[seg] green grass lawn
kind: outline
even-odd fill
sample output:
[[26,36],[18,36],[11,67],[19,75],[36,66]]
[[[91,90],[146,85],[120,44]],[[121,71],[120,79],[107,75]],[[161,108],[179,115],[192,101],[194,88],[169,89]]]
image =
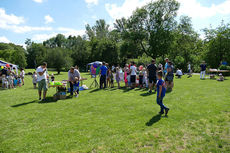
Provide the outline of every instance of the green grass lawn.
[[[199,80],[199,76],[194,76],[189,79],[185,77],[181,79],[175,79],[175,88],[171,93],[167,93],[163,103],[171,109],[167,117],[157,115],[160,109],[156,102],[156,94],[148,95],[146,90],[141,90],[137,89],[131,90],[113,88],[115,89],[98,90],[94,89],[79,92],[81,97],[54,102],[52,100],[48,103],[38,103],[38,99],[37,90],[33,89],[31,76],[26,76],[25,81],[26,85],[20,88],[13,90],[0,90],[0,152],[8,153],[19,152],[79,152],[180,152],[230,152],[230,78],[223,82],[218,82],[214,80]],[[67,73],[61,73],[61,75],[56,76],[56,80],[67,79]],[[52,88],[47,92],[51,100],[56,89]],[[88,87],[93,80],[89,79],[85,83]],[[83,74],[84,76],[89,78],[89,74]]]

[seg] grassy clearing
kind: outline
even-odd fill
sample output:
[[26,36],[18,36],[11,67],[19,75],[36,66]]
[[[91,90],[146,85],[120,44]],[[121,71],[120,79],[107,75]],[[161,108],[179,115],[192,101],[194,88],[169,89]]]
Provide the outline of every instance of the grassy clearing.
[[[59,152],[230,152],[230,109],[230,79],[223,82],[219,82],[212,80],[199,80],[198,76],[194,76],[190,78],[175,79],[175,87],[173,92],[167,93],[164,102],[171,109],[168,118],[158,115],[159,107],[156,103],[156,95],[148,95],[146,90],[134,89],[136,90],[118,89],[111,89],[101,90],[93,89],[81,92],[80,97],[61,101],[45,103],[43,104],[38,103],[37,90],[33,89],[31,76],[26,76],[26,85],[15,90],[0,90],[0,152]],[[67,73],[63,73],[55,78],[57,80],[67,79]],[[51,99],[56,90],[53,88],[50,88],[47,96]],[[84,83],[89,87],[93,80],[90,79]],[[84,76],[89,78],[89,75],[83,74]]]

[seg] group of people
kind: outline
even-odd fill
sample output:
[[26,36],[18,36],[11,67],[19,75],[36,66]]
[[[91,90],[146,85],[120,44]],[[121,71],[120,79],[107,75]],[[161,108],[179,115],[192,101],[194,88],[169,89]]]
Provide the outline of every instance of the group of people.
[[[161,63],[157,67],[156,62],[154,59],[151,62],[146,68],[142,65],[137,68],[134,62],[129,63],[131,64],[126,64],[124,68],[122,70],[119,66],[117,67],[112,66],[111,68],[104,62],[103,62],[99,72],[100,76],[100,89],[108,87],[113,87],[114,77],[114,75],[118,84],[118,88],[120,88],[120,83],[121,77],[119,76],[121,71],[125,72],[124,73],[124,79],[125,85],[126,87],[130,87],[132,89],[139,85],[140,88],[147,87],[149,87],[149,93],[152,93],[153,87],[156,93],[157,91],[157,98],[156,100],[158,105],[160,105],[160,114],[164,114],[167,115],[170,109],[163,104],[163,99],[165,95],[167,89],[172,89],[173,87],[173,80],[174,76],[173,71],[173,66],[172,61],[171,63],[167,57],[165,60],[166,63],[164,69]],[[165,82],[164,80],[163,78],[165,78]]]
[[9,67],[4,66],[0,72],[0,74],[2,86],[3,89],[16,89],[16,87],[20,87],[25,84],[24,83],[25,72],[23,68],[20,69],[20,73],[18,76],[18,74],[15,70],[15,69],[9,66]]
[[157,62],[153,59],[150,64],[146,67],[145,68],[142,64],[137,68],[134,62],[129,63],[131,64],[126,64],[123,70],[120,66],[116,67],[112,66],[113,67],[109,67],[109,65],[104,62],[103,62],[101,67],[100,68],[100,89],[109,87],[113,88],[114,86],[114,77],[116,80],[118,88],[120,88],[120,81],[124,79],[125,85],[125,87],[129,87],[133,89],[134,88],[138,86],[141,88],[149,88],[149,92],[152,93],[153,88],[155,88],[155,85],[158,79],[157,77],[157,73],[158,71],[162,71],[164,77],[166,82],[166,88],[168,89],[172,89],[174,84],[173,83],[173,77],[174,79],[173,70],[173,66],[172,61],[171,63],[167,57],[165,60],[166,63],[164,68],[163,69],[163,65],[159,63],[157,67],[156,63]]

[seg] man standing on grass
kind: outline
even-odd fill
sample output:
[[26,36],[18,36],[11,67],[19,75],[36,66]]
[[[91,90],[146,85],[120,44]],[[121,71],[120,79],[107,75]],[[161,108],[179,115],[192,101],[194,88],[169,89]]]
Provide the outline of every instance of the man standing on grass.
[[188,62],[188,78],[192,77],[192,73],[191,66],[190,62]]
[[152,93],[153,85],[155,88],[155,85],[157,81],[156,73],[157,69],[156,64],[155,66],[155,61],[156,60],[152,59],[152,63],[147,67],[147,74],[149,82],[149,93]]
[[[73,96],[74,86],[75,85],[77,85],[77,82],[80,81],[80,74],[78,70],[73,67],[72,66],[68,72],[68,80],[70,84],[70,92],[71,96]],[[77,89],[76,94],[75,96],[78,97],[79,93],[79,89]]]
[[37,76],[38,87],[39,99],[41,102],[41,98],[42,90],[43,88],[43,97],[42,101],[46,101],[46,95],[48,88],[47,81],[47,77],[48,73],[47,70],[47,63],[45,62],[40,66],[38,67],[36,71],[38,75]]
[[205,79],[206,67],[205,61],[204,60],[200,66],[201,68],[200,79]]
[[102,66],[100,68],[100,89],[102,89],[103,88],[103,84],[104,84],[104,88],[107,88],[106,87],[106,76],[108,68],[105,66],[105,62],[103,62]]

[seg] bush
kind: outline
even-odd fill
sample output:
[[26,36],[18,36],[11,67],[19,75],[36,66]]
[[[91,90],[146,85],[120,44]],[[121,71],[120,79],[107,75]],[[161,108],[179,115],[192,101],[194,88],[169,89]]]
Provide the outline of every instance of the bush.
[[126,62],[131,63],[133,60],[137,66],[142,65],[147,65],[151,63],[152,58],[146,55],[146,54],[142,54],[144,55],[140,56],[136,59],[128,59],[128,61]]
[[224,70],[230,70],[230,66],[222,65],[217,69]]

